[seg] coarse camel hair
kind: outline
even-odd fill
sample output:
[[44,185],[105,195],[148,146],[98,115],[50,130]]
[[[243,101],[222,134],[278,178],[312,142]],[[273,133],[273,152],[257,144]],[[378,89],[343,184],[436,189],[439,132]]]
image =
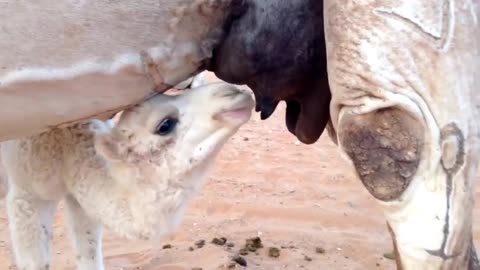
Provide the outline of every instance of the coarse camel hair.
[[158,240],[160,236],[173,231],[181,221],[183,211],[190,200],[200,188],[207,172],[224,143],[250,118],[254,103],[250,94],[224,83],[212,83],[178,95],[157,95],[138,105],[124,111],[117,122],[96,120],[50,131],[26,138],[2,143],[1,152],[9,186],[7,205],[12,241],[18,269],[25,270],[49,269],[51,258],[52,222],[56,206],[60,200],[65,199],[66,218],[76,254],[78,269],[104,269],[101,247],[102,224],[128,239]]

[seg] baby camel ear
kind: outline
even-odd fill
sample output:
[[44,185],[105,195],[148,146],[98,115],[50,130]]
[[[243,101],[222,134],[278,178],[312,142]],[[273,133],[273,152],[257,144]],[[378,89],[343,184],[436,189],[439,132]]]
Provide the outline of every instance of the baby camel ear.
[[108,121],[104,122],[99,120],[92,120],[91,123],[90,128],[94,134],[94,146],[97,153],[106,159],[112,161],[119,161],[121,156],[119,144],[121,143],[121,138],[118,136],[113,128],[113,124]]

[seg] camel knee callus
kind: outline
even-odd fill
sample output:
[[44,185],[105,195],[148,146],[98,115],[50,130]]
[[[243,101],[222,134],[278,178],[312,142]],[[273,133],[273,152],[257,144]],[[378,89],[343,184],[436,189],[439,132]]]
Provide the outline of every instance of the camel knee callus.
[[407,112],[394,108],[389,108],[360,115],[347,115],[341,119],[339,130],[341,130],[340,139],[341,146],[351,159],[362,182],[369,192],[377,199],[387,201],[399,198],[408,187],[418,168],[421,157],[421,153],[424,142],[424,135],[422,123],[410,116]]

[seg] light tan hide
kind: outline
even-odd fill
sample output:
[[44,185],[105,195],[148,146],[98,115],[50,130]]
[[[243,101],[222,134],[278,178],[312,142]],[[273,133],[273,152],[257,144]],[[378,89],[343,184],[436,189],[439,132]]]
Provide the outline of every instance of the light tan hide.
[[138,1],[80,0],[28,0],[24,1],[2,0],[0,7],[0,141],[37,133],[50,127],[100,115],[110,115],[151,95],[153,90],[164,90],[178,83],[199,71],[202,61],[211,56],[212,49],[222,33],[221,29],[229,6],[229,0],[142,0]]
[[474,183],[479,158],[480,52],[480,5],[478,1],[458,0],[375,1],[371,0],[326,0],[325,5],[325,17],[329,78],[332,92],[331,115],[339,144],[355,166],[360,179],[384,210],[396,248],[398,269],[418,270],[443,269],[480,269],[475,253],[471,236]]

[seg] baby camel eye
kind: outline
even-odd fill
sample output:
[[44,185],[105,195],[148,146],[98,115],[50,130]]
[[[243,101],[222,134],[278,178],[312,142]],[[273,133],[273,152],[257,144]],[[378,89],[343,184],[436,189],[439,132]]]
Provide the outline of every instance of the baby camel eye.
[[170,134],[175,128],[178,121],[177,119],[169,117],[166,118],[162,120],[162,121],[157,127],[155,131],[155,134],[162,136],[164,136]]

